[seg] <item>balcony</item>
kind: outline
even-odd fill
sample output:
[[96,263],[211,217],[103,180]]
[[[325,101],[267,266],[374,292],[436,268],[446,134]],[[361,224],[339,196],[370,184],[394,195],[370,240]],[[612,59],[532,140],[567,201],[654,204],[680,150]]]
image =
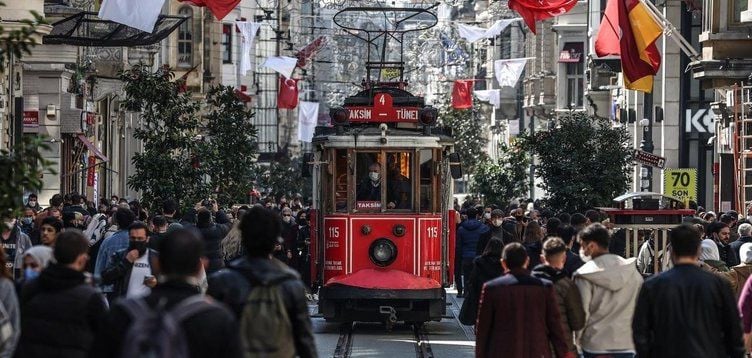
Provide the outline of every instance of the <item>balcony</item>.
[[690,63],[694,78],[700,80],[704,88],[714,88],[732,85],[748,78],[752,70],[752,38],[744,14],[747,8],[747,0],[703,0],[702,31],[699,36],[699,40],[702,46],[701,60]]

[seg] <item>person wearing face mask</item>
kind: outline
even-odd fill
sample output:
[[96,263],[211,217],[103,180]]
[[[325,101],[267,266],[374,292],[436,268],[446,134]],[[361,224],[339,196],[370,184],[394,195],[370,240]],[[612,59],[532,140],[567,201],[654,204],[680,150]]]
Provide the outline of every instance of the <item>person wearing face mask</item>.
[[3,248],[7,257],[6,266],[15,279],[16,277],[20,277],[22,260],[23,255],[25,251],[32,247],[32,243],[28,235],[22,232],[21,228],[19,226],[16,219],[5,219],[1,228],[0,229],[0,244]]
[[151,288],[156,286],[159,274],[158,255],[157,251],[148,248],[147,226],[143,223],[136,221],[128,228],[129,244],[127,248],[118,251],[113,254],[101,275],[102,285],[114,285],[114,290],[108,298],[111,302],[120,297],[142,297],[149,294]]
[[499,209],[494,209],[491,213],[487,225],[490,231],[480,237],[476,251],[477,256],[482,255],[489,241],[494,238],[500,240],[505,245],[512,242],[511,234],[505,231],[502,225],[504,218],[504,212]]
[[586,315],[586,323],[579,335],[579,342],[585,358],[595,357],[608,354],[614,357],[635,357],[635,347],[632,338],[632,321],[636,299],[643,281],[636,267],[636,258],[625,259],[608,251],[610,235],[608,229],[601,224],[591,224],[578,233],[580,244],[580,256],[586,263],[575,272],[573,279],[579,290]]
[[25,208],[27,208],[31,209],[36,213],[40,212],[42,209],[38,201],[37,195],[33,193],[29,195]]
[[53,248],[46,246],[39,245],[33,247],[26,252],[23,257],[23,277],[18,282],[19,293],[23,285],[39,276],[42,271],[51,263],[53,254]]
[[283,240],[283,244],[288,265],[294,269],[298,270],[299,261],[298,240],[299,229],[298,225],[292,216],[292,210],[288,207],[286,207],[281,210],[280,214],[283,222],[281,236]]
[[85,268],[88,260],[88,241],[79,230],[70,230],[60,234],[54,249],[54,262],[42,271],[38,278],[30,281],[24,286],[20,296],[21,314],[23,318],[21,322],[21,336],[15,357],[94,357],[93,351],[96,333],[103,329],[107,310],[106,302],[97,289],[86,282]]
[[34,229],[34,218],[35,214],[33,209],[27,207],[24,210],[24,215],[20,218],[19,223],[22,231],[26,234],[31,236]]
[[299,260],[298,270],[301,274],[301,278],[308,289],[312,292],[310,269],[310,249],[311,235],[310,231],[311,229],[308,222],[308,213],[305,211],[300,211],[297,216],[296,219],[298,231],[297,240],[297,246],[300,253]]
[[[381,174],[381,166],[378,162],[374,162],[369,166],[368,177],[358,185],[356,196],[356,200],[361,201],[374,201],[381,202],[382,181]],[[394,208],[395,204],[391,202],[387,204],[389,208]],[[395,196],[388,193],[387,197],[393,197]]]

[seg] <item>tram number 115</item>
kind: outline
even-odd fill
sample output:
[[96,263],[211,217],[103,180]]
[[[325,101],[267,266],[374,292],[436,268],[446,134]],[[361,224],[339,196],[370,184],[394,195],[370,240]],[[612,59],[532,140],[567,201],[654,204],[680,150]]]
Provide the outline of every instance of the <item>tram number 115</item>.
[[438,238],[439,234],[439,228],[437,227],[427,227],[427,238],[431,239],[435,239]]
[[329,237],[332,238],[339,238],[339,227],[329,227]]

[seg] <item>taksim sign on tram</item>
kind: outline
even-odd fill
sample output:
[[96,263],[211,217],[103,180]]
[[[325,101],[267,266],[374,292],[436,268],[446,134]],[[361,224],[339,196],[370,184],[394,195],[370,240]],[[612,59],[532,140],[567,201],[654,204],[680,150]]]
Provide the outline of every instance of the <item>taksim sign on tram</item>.
[[394,108],[393,103],[393,99],[391,95],[387,93],[378,93],[374,96],[373,107],[365,106],[353,106],[347,107],[349,114],[349,121],[354,123],[361,122],[369,122],[373,121],[386,122],[418,122],[420,108],[416,107],[404,107]]

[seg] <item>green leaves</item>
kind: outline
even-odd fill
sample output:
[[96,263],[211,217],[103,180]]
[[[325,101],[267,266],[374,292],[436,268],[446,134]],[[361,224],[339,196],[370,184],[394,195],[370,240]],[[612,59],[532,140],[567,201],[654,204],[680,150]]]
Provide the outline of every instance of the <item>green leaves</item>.
[[513,199],[526,195],[529,189],[528,182],[528,173],[530,162],[528,154],[517,144],[514,142],[510,148],[500,142],[498,161],[494,161],[488,158],[486,158],[477,165],[473,177],[472,183],[470,188],[473,193],[482,194],[485,198],[485,202],[489,204],[497,204],[503,207]]
[[233,87],[220,85],[216,87],[212,87],[207,94],[208,113],[206,117],[206,133],[208,137],[208,144],[202,148],[201,159],[206,165],[217,200],[222,205],[247,201],[248,192],[252,190],[256,169],[257,143],[257,130],[252,123],[253,113],[238,97]]
[[135,167],[135,173],[128,178],[128,187],[141,192],[143,205],[151,208],[158,207],[164,199],[173,198],[183,207],[188,207],[209,196],[210,186],[207,179],[206,167],[201,165],[198,155],[206,144],[200,135],[200,105],[192,99],[190,93],[179,91],[179,84],[169,81],[175,74],[168,68],[164,67],[153,73],[146,66],[136,65],[129,70],[122,72],[119,77],[123,81],[126,94],[125,105],[128,110],[141,112],[141,124],[134,132],[134,137],[142,141],[143,151],[134,155],[132,161]]
[[277,154],[275,160],[272,161],[268,167],[259,168],[256,179],[258,187],[277,197],[284,195],[289,198],[295,194],[301,194],[306,197],[310,196],[312,184],[310,178],[303,178],[301,171],[301,158],[291,158],[288,151],[284,150]]
[[22,136],[20,141],[9,151],[4,149],[0,151],[0,196],[0,220],[15,217],[21,214],[21,209],[24,205],[23,196],[25,190],[36,192],[41,191],[43,184],[42,176],[45,170],[51,171],[47,174],[55,175],[56,173],[50,170],[52,163],[41,156],[40,152],[49,150],[49,146],[44,141],[43,137],[33,136]]
[[559,125],[550,131],[538,132],[532,137],[528,134],[521,137],[523,148],[533,151],[536,156],[536,176],[544,180],[540,187],[548,192],[547,204],[553,209],[570,212],[580,211],[599,206],[608,206],[613,198],[624,193],[627,189],[632,160],[628,134],[623,128],[613,127],[612,122],[607,119],[596,117],[589,117],[583,113],[559,118]]
[[484,136],[484,120],[481,116],[478,108],[479,104],[475,103],[473,109],[462,110],[458,110],[451,107],[451,99],[445,96],[439,104],[440,118],[443,125],[452,129],[453,136],[455,140],[455,152],[459,153],[462,159],[463,170],[470,174],[474,172],[476,166],[481,162],[487,159],[487,155],[485,149],[487,142]]

